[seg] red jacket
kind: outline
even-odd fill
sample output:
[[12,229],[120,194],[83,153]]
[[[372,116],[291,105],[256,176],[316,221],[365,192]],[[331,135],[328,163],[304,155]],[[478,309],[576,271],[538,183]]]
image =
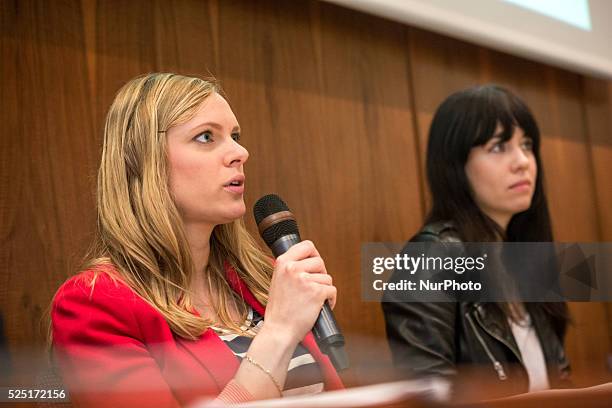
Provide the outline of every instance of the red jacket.
[[[118,407],[177,407],[207,396],[214,398],[235,375],[239,362],[233,353],[213,330],[209,329],[195,342],[175,336],[161,314],[153,308],[124,283],[114,281],[105,273],[99,274],[92,291],[91,284],[94,271],[85,271],[65,282],[58,291],[53,301],[52,314],[53,347],[63,381],[67,387],[73,403],[91,406]],[[342,382],[327,357],[319,349],[311,332],[301,341],[319,364],[324,377],[326,390],[343,388]],[[255,310],[263,316],[265,311],[232,267],[226,267],[226,274],[231,287]]]

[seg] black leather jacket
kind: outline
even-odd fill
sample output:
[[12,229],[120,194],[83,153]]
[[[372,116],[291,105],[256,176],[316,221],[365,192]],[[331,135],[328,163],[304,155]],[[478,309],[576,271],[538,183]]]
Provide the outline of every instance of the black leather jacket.
[[[512,392],[527,392],[529,383],[526,369],[523,365],[520,352],[504,313],[498,305],[491,303],[457,302],[436,303],[422,302],[393,302],[393,293],[386,293],[382,304],[386,325],[387,336],[395,366],[409,376],[428,376],[432,375],[453,376],[463,367],[480,365],[501,381],[510,380],[515,388]],[[539,309],[529,311],[545,357],[550,385],[554,388],[569,386],[570,367],[564,351],[562,334],[556,332],[550,318]],[[427,226],[410,241],[414,242],[456,242],[460,241],[451,223],[436,223]]]

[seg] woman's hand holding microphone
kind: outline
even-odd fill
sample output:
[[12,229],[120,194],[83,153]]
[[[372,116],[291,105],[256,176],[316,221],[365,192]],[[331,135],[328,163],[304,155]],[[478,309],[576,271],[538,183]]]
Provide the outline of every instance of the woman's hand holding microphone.
[[285,253],[277,258],[274,273],[272,278],[264,325],[272,328],[276,334],[284,333],[293,339],[296,344],[311,330],[325,301],[329,300],[330,308],[335,306],[337,289],[333,285],[332,277],[328,274],[323,260],[312,242],[307,240],[294,245]]
[[296,346],[312,328],[325,301],[333,308],[336,302],[337,289],[333,285],[331,276],[327,274],[324,262],[313,243],[307,240],[294,245],[277,258],[271,282],[263,327],[254,339],[247,353],[248,358],[244,360],[234,378],[257,399],[279,397],[279,388],[284,384],[289,363]]

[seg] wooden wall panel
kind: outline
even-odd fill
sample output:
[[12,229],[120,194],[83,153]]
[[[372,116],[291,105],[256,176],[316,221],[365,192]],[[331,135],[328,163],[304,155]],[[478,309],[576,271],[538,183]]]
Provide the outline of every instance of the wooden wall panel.
[[598,241],[597,212],[595,189],[588,143],[583,112],[581,80],[578,76],[561,71],[550,69],[546,78],[546,90],[549,115],[543,117],[547,127],[542,148],[542,153],[547,177],[546,184],[555,236],[558,241]]
[[[335,279],[341,297],[335,313],[346,333],[354,368],[348,376],[355,382],[373,382],[381,378],[365,374],[369,368],[390,363],[379,304],[361,302],[359,259],[360,243],[371,241],[404,241],[420,228],[427,205],[423,168],[427,131],[435,108],[449,93],[478,83],[497,82],[514,88],[531,105],[542,128],[547,183],[557,237],[563,240],[610,240],[610,149],[612,85],[371,16],[313,0],[283,1],[154,0],[123,1],[71,0],[50,3],[30,0],[0,3],[0,67],[3,133],[0,143],[1,194],[0,219],[0,304],[12,349],[28,344],[40,348],[45,339],[39,323],[56,288],[74,270],[93,230],[95,218],[93,194],[105,113],[119,87],[134,76],[156,70],[206,76],[212,73],[220,79],[244,131],[244,143],[251,155],[246,167],[248,207],[263,193],[278,192],[297,214],[303,237],[315,241]],[[579,372],[588,372],[592,360],[599,364],[610,347],[609,307],[601,304],[572,305],[577,324],[570,335],[570,353]],[[250,213],[246,225],[256,233]],[[579,335],[587,330],[593,337]]]
[[[0,120],[4,125],[0,140],[0,265],[8,265],[14,254],[9,242],[14,234],[14,230],[16,226],[16,210],[19,204],[18,186],[22,186],[25,178],[23,169],[20,163],[23,156],[23,151],[20,134],[19,114],[18,59],[20,43],[18,37],[16,17],[17,11],[13,4],[6,2],[0,2],[0,51],[3,62],[0,66],[0,76],[2,83],[0,90],[0,100],[2,104],[0,111]],[[0,274],[0,304],[6,326],[6,315],[17,311],[9,311],[10,307],[8,302],[10,277],[7,269],[3,268]]]
[[487,66],[481,62],[486,59],[486,51],[481,49],[474,45],[415,28],[409,28],[408,53],[411,64],[411,80],[414,91],[414,102],[416,137],[419,147],[421,169],[420,173],[425,212],[430,208],[431,202],[426,177],[426,154],[429,128],[435,112],[440,103],[451,93],[477,84],[488,80]]
[[[593,179],[594,179],[597,209],[597,218],[601,242],[612,242],[612,182],[610,178],[612,171],[612,82],[588,78],[583,78],[584,86],[586,125],[590,149],[590,157],[593,168]],[[608,344],[612,344],[612,303],[607,303],[604,312],[608,322]],[[608,348],[608,354],[612,354]]]
[[40,2],[2,2],[2,21],[10,21],[9,32],[3,31],[3,44],[8,38],[14,47],[9,51],[3,47],[2,88],[8,92],[2,96],[3,116],[10,128],[2,132],[3,147],[1,160],[7,168],[3,175],[2,202],[8,205],[2,209],[2,293],[0,307],[5,319],[7,336],[15,354],[12,367],[29,375],[38,369],[30,347],[35,346],[41,351],[46,338],[47,316],[49,303],[60,282],[73,272],[89,241],[94,224],[92,175],[97,167],[97,154],[93,141],[93,125],[81,27],[82,17],[78,2],[67,1],[56,5]]
[[612,171],[612,82],[587,78],[583,78],[584,84],[585,102],[584,106],[587,132],[589,138],[590,156],[593,168],[593,177],[596,188],[597,217],[601,241],[612,241],[612,182],[610,178]]

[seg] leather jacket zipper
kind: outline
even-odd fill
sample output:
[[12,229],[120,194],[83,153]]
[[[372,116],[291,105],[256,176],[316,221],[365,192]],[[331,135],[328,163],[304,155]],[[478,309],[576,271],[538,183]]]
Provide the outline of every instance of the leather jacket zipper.
[[521,364],[524,368],[525,367],[524,363],[520,354],[516,352],[514,348],[504,339],[489,331],[478,317],[478,313],[476,313],[476,320],[482,328],[485,331],[490,335],[510,349],[514,355]]
[[499,379],[503,381],[507,379],[507,376],[505,372],[501,363],[497,360],[495,358],[486,344],[484,340],[478,332],[472,318],[468,312],[466,312],[465,315],[469,322],[476,336],[489,358],[493,364],[493,366],[498,375]]

